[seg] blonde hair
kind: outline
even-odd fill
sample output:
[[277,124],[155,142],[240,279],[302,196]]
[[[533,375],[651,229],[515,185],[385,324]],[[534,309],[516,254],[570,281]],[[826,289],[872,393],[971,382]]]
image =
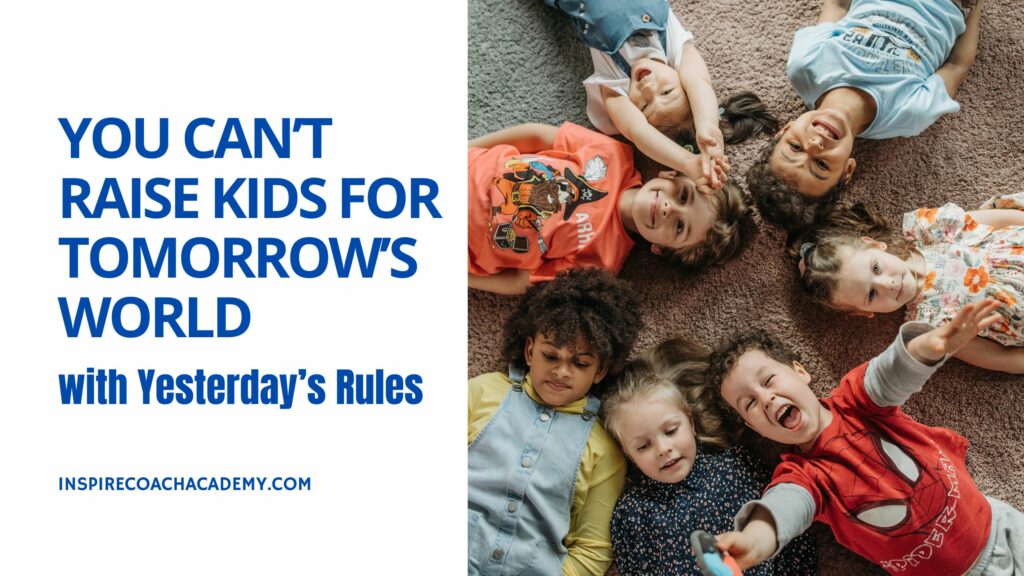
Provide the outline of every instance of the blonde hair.
[[705,381],[711,351],[708,347],[677,336],[645,351],[627,365],[617,385],[603,400],[602,413],[605,429],[621,444],[621,415],[632,405],[658,395],[663,395],[691,421],[698,443],[722,449],[730,445],[730,437],[722,416],[716,407],[716,397]]

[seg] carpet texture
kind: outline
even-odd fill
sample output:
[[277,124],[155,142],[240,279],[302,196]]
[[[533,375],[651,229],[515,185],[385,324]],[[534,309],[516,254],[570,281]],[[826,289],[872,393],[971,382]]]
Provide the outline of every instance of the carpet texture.
[[[897,223],[902,212],[952,201],[972,209],[992,195],[1016,192],[1024,187],[1024,131],[1020,120],[1024,94],[1024,6],[1012,1],[990,1],[982,18],[978,58],[957,96],[963,111],[943,117],[919,137],[857,142],[853,153],[859,165],[845,200],[864,202]],[[650,254],[642,242],[629,258],[620,276],[631,282],[640,298],[645,327],[636,351],[679,333],[712,343],[735,331],[757,327],[772,331],[799,352],[820,396],[832,388],[846,371],[878,354],[891,342],[903,318],[902,312],[868,320],[826,311],[805,300],[797,288],[794,268],[783,256],[784,233],[763,223],[758,233],[740,257],[719,268],[695,276],[675,269]],[[469,0],[468,137],[474,137],[518,123],[537,122],[556,124],[568,120],[588,127],[582,81],[592,70],[588,52],[576,37],[566,17],[537,0]],[[820,0],[698,0],[669,2],[684,26],[694,33],[696,45],[707,62],[718,97],[742,90],[754,90],[783,122],[805,110],[785,75],[785,65],[794,31],[817,21]],[[982,492],[1024,509],[1024,377],[987,372],[951,359],[903,409],[921,423],[953,429],[970,439],[968,468]],[[468,374],[473,375],[501,368],[499,359],[500,327],[515,300],[471,290],[468,296]],[[878,574],[883,572],[834,543],[827,528],[816,525],[823,575]],[[739,181],[766,139],[762,137],[726,150],[732,165],[731,177]],[[655,168],[646,161],[640,165],[648,177]]]

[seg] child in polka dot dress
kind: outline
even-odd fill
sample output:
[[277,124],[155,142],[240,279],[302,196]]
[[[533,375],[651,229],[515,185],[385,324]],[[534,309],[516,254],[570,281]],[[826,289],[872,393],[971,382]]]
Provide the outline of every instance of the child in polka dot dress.
[[[688,542],[694,529],[715,533],[732,529],[732,517],[749,498],[756,498],[772,476],[767,466],[742,446],[728,447],[724,425],[703,385],[710,350],[703,346],[677,337],[648,350],[628,365],[619,385],[603,401],[605,428],[619,442],[630,461],[630,482],[614,508],[611,526],[614,566],[620,576],[662,574],[700,574]],[[771,561],[749,570],[747,575],[813,574],[818,570],[814,540],[805,535]]]

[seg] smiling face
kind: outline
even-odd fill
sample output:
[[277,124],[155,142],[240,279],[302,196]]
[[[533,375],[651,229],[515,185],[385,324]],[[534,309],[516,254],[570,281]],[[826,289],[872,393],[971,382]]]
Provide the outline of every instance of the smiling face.
[[646,182],[632,198],[631,205],[627,211],[631,221],[626,226],[652,244],[652,250],[657,253],[689,248],[702,243],[718,216],[712,194],[701,192],[690,178],[671,172],[662,172],[659,176]]
[[686,478],[692,468],[696,455],[696,441],[692,424],[689,418],[677,404],[677,400],[668,393],[656,391],[647,395],[637,398],[618,414],[617,431],[626,454],[635,465],[648,477],[661,483],[677,483]]
[[822,197],[843,179],[849,179],[856,167],[856,162],[850,157],[855,136],[844,117],[826,108],[807,112],[785,125],[778,135],[779,139],[772,154],[770,161],[774,174],[806,196],[816,198]]
[[574,345],[559,346],[540,332],[531,338],[527,338],[525,346],[525,355],[533,388],[544,402],[555,407],[565,406],[583,398],[594,384],[602,380],[608,369],[582,336],[578,336]]
[[860,247],[843,246],[838,249],[837,256],[842,263],[838,271],[836,287],[833,293],[832,302],[842,309],[855,310],[870,316],[876,313],[886,313],[898,310],[913,300],[918,293],[918,281],[908,263],[897,256],[885,251],[885,245],[864,237]]
[[796,446],[805,451],[831,421],[831,413],[822,406],[809,386],[811,377],[797,361],[787,364],[775,360],[759,349],[750,349],[742,354],[722,380],[721,391],[723,399],[739,414],[747,425],[762,436],[783,444]]
[[639,60],[633,65],[631,80],[628,92],[629,99],[645,116],[649,124],[666,133],[678,133],[679,129],[689,121],[690,113],[690,105],[685,91],[682,87],[678,72],[673,68],[659,61],[644,58]]

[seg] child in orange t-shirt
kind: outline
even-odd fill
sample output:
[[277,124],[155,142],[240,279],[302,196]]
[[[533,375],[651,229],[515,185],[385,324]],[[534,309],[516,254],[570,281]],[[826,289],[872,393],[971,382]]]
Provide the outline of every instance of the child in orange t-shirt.
[[506,129],[470,141],[468,191],[469,287],[512,295],[523,292],[531,282],[552,279],[559,270],[576,267],[600,267],[618,273],[637,236],[651,243],[651,251],[695,270],[727,260],[739,251],[751,226],[751,209],[746,197],[736,185],[728,182],[715,192],[704,178],[696,181],[675,172],[665,172],[641,185],[641,177],[634,167],[632,147],[609,137],[567,122],[558,127],[530,123]]

